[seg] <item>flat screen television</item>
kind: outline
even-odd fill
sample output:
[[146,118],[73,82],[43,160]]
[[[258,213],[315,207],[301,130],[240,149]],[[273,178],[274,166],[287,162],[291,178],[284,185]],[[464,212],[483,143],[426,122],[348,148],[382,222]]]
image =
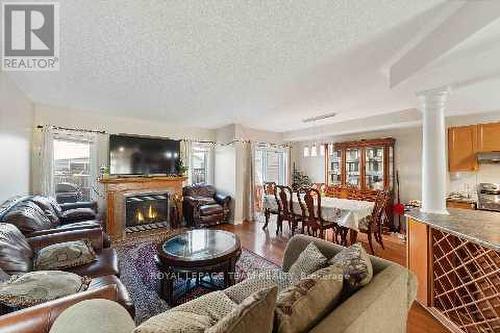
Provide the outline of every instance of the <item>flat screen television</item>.
[[180,141],[176,140],[116,135],[110,135],[109,145],[110,175],[165,175],[176,174],[176,163],[179,159],[180,151]]

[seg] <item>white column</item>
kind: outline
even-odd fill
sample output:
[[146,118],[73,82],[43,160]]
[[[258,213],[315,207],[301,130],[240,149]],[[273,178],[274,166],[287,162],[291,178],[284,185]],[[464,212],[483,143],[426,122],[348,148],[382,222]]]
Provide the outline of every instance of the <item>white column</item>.
[[423,141],[422,164],[422,212],[441,214],[448,214],[446,207],[446,183],[447,171],[446,138],[446,129],[444,113],[449,93],[449,87],[444,87],[435,89],[424,91],[417,94],[420,99],[421,105],[421,111],[423,115]]

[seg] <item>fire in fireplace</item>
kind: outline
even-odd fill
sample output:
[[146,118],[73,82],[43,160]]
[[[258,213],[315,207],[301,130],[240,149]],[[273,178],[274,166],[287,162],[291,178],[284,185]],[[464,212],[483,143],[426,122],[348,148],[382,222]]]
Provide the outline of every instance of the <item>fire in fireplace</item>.
[[141,230],[155,224],[167,224],[169,219],[168,208],[168,193],[152,193],[142,194],[127,196],[125,200],[126,212],[125,220],[126,222],[126,228],[129,228]]

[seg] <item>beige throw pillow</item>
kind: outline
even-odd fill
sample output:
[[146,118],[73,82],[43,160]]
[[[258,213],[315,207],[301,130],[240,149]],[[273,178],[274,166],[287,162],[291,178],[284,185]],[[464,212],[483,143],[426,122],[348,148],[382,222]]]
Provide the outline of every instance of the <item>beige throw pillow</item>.
[[343,267],[344,282],[347,292],[351,293],[368,284],[373,277],[373,269],[370,258],[360,243],[356,243],[340,252],[328,261],[331,264],[339,264]]
[[342,267],[339,265],[332,265],[317,271],[296,283],[279,294],[275,312],[275,332],[282,333],[296,333],[309,331],[316,323],[333,310],[341,298],[343,285],[342,272]]
[[308,244],[308,245],[299,256],[295,262],[293,263],[288,271],[292,279],[298,279],[303,278],[326,265],[328,260],[321,252],[313,242]]
[[273,319],[277,293],[277,287],[272,287],[257,291],[234,308],[231,313],[230,313],[219,321],[213,326],[204,332],[211,333],[252,333],[256,332],[263,333],[271,333],[273,328]]
[[77,241],[72,241],[54,244],[43,248],[37,254],[35,261],[35,270],[55,270],[73,267],[88,264],[96,259],[96,254],[92,246],[92,243],[88,240],[81,240]]
[[31,306],[77,293],[86,290],[90,282],[89,278],[80,276],[76,274],[62,271],[38,271],[26,273],[21,275],[14,275],[7,281],[0,284],[0,302],[9,306],[22,308]]

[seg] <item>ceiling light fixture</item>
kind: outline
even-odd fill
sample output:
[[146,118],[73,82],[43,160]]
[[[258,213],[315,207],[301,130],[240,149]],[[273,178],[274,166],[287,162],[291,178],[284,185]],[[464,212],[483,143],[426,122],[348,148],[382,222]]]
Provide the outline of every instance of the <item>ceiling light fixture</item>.
[[306,123],[313,122],[317,121],[322,120],[328,119],[333,117],[336,116],[336,113],[327,113],[329,114],[325,114],[313,117],[307,118],[302,120],[302,122]]

